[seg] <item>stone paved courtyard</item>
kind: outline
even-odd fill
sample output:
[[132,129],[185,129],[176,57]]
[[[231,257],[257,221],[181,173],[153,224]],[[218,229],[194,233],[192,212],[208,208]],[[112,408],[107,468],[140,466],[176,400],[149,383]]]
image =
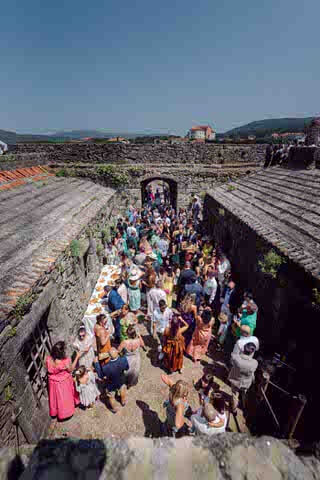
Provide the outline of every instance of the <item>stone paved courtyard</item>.
[[[157,359],[157,344],[149,334],[143,322],[139,325],[140,332],[145,342],[147,351],[141,350],[142,362],[138,385],[129,390],[127,403],[126,407],[120,407],[120,411],[113,415],[103,402],[98,400],[94,408],[85,411],[78,407],[72,419],[62,422],[52,421],[47,438],[74,437],[90,439],[111,436],[122,438],[133,436],[160,437],[161,433],[160,425],[165,419],[165,410],[162,403],[168,398],[168,388],[161,381],[160,376],[163,372]],[[222,363],[218,359],[221,354],[214,353],[214,349],[210,347],[208,356],[204,357],[201,365],[195,365],[189,358],[184,358],[184,367],[182,375],[176,373],[171,375],[172,380],[185,379],[190,385],[189,403],[194,410],[199,406],[197,393],[191,384],[199,380],[205,368],[212,370],[213,361],[212,356],[216,359],[215,378],[218,388],[225,392],[227,399],[232,390],[220,379],[226,371]],[[241,410],[237,417],[240,429],[243,433],[248,431],[243,418]],[[239,432],[233,417],[231,414],[229,426],[230,431]]]

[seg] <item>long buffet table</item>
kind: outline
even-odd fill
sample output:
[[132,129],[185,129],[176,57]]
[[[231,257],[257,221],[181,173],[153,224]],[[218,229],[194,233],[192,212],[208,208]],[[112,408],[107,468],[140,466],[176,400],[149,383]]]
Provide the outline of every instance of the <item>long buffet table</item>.
[[106,299],[101,298],[106,295],[104,291],[104,286],[112,284],[119,276],[121,271],[119,266],[115,265],[105,265],[102,270],[89,302],[87,310],[84,315],[82,322],[86,329],[89,334],[94,335],[94,327],[96,323],[96,316],[101,313],[107,314],[108,322],[108,326],[112,334],[114,333],[114,329],[113,324],[106,305],[103,304],[106,303]]

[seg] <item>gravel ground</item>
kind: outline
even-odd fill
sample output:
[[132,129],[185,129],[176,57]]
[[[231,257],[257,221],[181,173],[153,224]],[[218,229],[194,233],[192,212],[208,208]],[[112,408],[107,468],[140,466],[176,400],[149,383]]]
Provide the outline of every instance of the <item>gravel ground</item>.
[[[162,403],[168,398],[168,388],[162,383],[160,376],[163,371],[157,357],[157,344],[148,333],[146,326],[142,322],[139,326],[140,332],[146,344],[147,352],[141,351],[141,369],[138,384],[128,391],[128,400],[125,407],[120,407],[119,413],[113,414],[102,401],[98,400],[95,406],[91,409],[84,410],[77,408],[73,417],[67,421],[59,422],[53,419],[49,432],[49,438],[76,437],[89,439],[110,436],[121,438],[132,436],[139,436],[156,437],[161,436],[161,424],[165,419],[165,410]],[[224,392],[228,400],[231,391],[230,387],[223,382],[226,372],[220,354],[211,346],[208,353],[203,359],[201,363],[196,365],[189,359],[185,357],[182,375],[175,373],[171,375],[172,380],[185,379],[190,385],[189,403],[193,409],[199,408],[198,395],[193,385],[202,375],[204,370],[215,371],[216,388]],[[237,417],[240,429],[243,433],[248,431],[240,410]],[[236,424],[232,415],[230,415],[229,429],[236,432],[238,431]],[[213,357],[216,362],[214,366]]]

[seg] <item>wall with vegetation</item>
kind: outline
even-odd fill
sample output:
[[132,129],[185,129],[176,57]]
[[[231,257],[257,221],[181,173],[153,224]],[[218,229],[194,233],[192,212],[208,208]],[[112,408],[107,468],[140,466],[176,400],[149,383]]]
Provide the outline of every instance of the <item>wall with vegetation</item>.
[[[37,442],[39,438],[46,430],[50,422],[48,411],[48,400],[43,396],[40,407],[36,401],[26,369],[25,361],[23,356],[24,346],[30,338],[41,320],[46,320],[51,339],[53,344],[59,340],[65,340],[68,344],[74,336],[86,310],[92,291],[102,267],[103,259],[104,243],[110,235],[110,227],[115,220],[117,214],[121,213],[130,200],[125,193],[113,195],[107,207],[98,213],[93,223],[84,228],[80,236],[72,241],[63,254],[57,258],[54,269],[45,273],[40,282],[29,292],[18,300],[11,323],[1,332],[0,339],[0,444],[5,445],[15,445],[18,437],[19,443],[32,442]],[[13,425],[12,416],[20,410],[18,425]],[[68,354],[72,353],[69,348]]]

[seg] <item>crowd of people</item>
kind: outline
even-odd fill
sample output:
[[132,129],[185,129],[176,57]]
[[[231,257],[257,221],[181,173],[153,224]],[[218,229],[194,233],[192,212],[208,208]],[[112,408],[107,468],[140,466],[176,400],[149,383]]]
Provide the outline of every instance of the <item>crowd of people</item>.
[[[83,408],[91,408],[99,397],[106,402],[111,411],[115,413],[126,404],[129,390],[138,383],[141,363],[140,351],[147,348],[139,330],[140,323],[144,323],[157,348],[157,364],[164,372],[160,380],[169,387],[169,395],[165,405],[167,418],[162,430],[169,435],[200,434],[210,435],[225,431],[227,423],[227,408],[236,415],[239,399],[245,405],[246,393],[252,384],[258,363],[253,357],[259,348],[259,341],[255,334],[258,308],[249,290],[241,296],[232,274],[232,265],[221,247],[202,231],[200,200],[195,196],[187,209],[181,208],[177,212],[172,208],[168,191],[157,188],[154,194],[152,187],[146,191],[146,202],[142,208],[129,207],[125,218],[118,218],[105,251],[105,263],[119,266],[119,276],[105,286],[101,296],[105,312],[97,315],[93,337],[82,325],[72,346],[75,354],[70,358],[66,354],[66,344],[62,341],[56,343],[46,361],[48,375],[50,415],[62,420],[73,415],[75,407],[80,403]],[[208,351],[210,345],[211,356],[223,354],[233,395],[228,403],[224,394],[215,390],[213,374],[202,372],[201,361]],[[169,375],[175,371],[183,375],[184,360],[187,356],[199,367],[199,381],[192,387],[181,378],[175,383]],[[198,390],[199,406],[189,406],[188,397],[191,387]]]

